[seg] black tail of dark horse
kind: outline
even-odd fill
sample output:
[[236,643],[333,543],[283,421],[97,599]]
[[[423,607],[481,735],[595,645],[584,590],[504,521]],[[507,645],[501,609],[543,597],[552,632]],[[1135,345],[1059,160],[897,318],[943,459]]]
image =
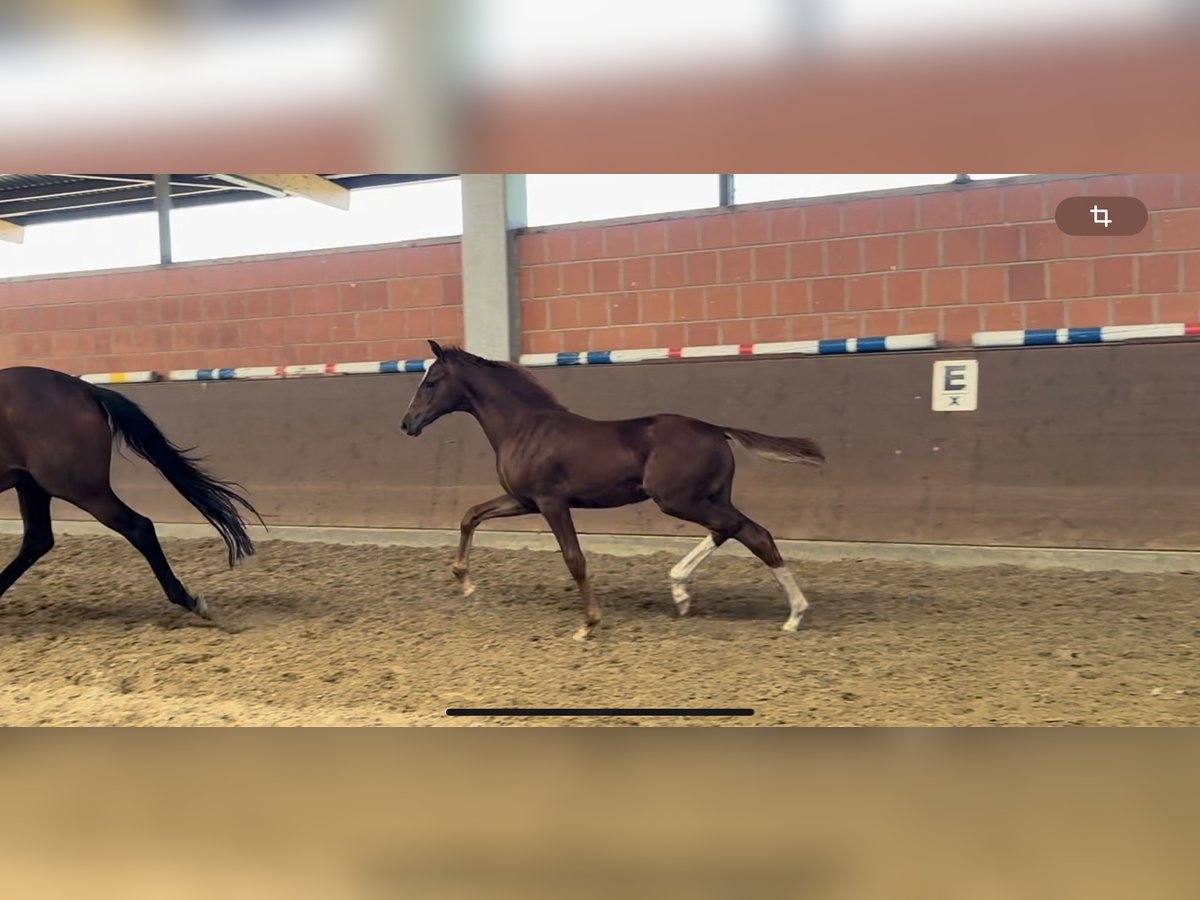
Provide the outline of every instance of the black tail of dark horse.
[[237,506],[243,507],[262,522],[261,517],[249,501],[236,489],[241,486],[219,480],[205,471],[183,450],[172,443],[142,409],[131,400],[118,392],[91,385],[96,400],[108,418],[115,438],[121,440],[139,456],[151,463],[162,475],[219,533],[228,547],[230,568],[256,552]]

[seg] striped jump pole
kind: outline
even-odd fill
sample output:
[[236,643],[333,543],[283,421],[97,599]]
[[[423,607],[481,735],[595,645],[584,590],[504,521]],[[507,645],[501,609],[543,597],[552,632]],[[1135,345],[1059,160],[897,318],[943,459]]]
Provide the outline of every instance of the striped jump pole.
[[1200,336],[1200,323],[1169,323],[1167,324],[1106,326],[1081,328],[1035,329],[1007,331],[976,332],[971,339],[975,348],[1107,343],[1141,339]]
[[660,360],[693,359],[744,356],[789,355],[830,355],[932,349],[937,348],[937,336],[932,333],[856,338],[663,348],[523,354],[518,361],[528,367],[616,364]]
[[167,373],[165,380],[174,382],[189,381],[217,381],[254,380],[326,375],[387,374],[425,371],[433,361],[420,359],[326,364],[301,364],[277,366],[172,370]]
[[115,384],[149,383],[160,381],[162,376],[158,372],[152,371],[137,371],[133,372],[118,372],[87,374],[78,377],[85,382],[98,385]]

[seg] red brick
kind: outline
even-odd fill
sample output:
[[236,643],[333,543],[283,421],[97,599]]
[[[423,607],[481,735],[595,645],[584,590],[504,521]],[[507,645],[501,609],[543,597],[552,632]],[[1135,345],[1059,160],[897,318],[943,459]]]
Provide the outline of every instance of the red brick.
[[642,255],[665,253],[667,249],[667,222],[660,221],[640,224],[636,225],[637,237],[637,252]]
[[461,308],[449,307],[444,307],[433,310],[433,337],[442,338],[457,342],[461,341],[463,333],[463,313]]
[[274,317],[283,317],[291,315],[293,307],[292,302],[291,292],[287,290],[278,290],[273,292],[269,295],[268,306],[268,315]]
[[[1109,254],[1112,248],[1111,240],[1126,241],[1130,239],[1112,239],[1105,237],[1083,236],[1066,236],[1066,247],[1065,255],[1069,257],[1102,256]],[[1134,252],[1134,248],[1126,245],[1117,248],[1117,252]]]
[[654,271],[653,286],[657,288],[666,287],[674,287],[684,285],[686,280],[685,259],[683,255],[671,255],[654,257]]
[[1019,222],[1036,220],[1044,218],[1043,199],[1041,184],[1018,184],[1002,188],[1002,208],[1003,222]]
[[1161,250],[1191,250],[1200,249],[1200,210],[1181,210],[1155,214],[1155,248]]
[[945,228],[953,228],[962,224],[961,204],[958,190],[946,189],[938,192],[920,195],[918,199],[919,224],[922,229]]
[[[354,285],[321,285],[314,288],[315,310],[319,312],[336,312],[346,308],[343,298],[347,288],[357,287]],[[414,288],[420,284],[420,279],[414,279]]]
[[923,305],[924,291],[924,272],[900,272],[885,275],[887,304],[888,308],[914,307]]
[[1061,301],[1047,301],[1049,302],[1029,303],[1025,305],[1025,313],[1026,327],[1030,329],[1041,329],[1066,327],[1066,310],[1065,303]]
[[[441,283],[442,303],[449,305],[461,305],[463,301],[462,274],[450,274],[442,276]],[[369,308],[371,303],[369,291],[368,304]]]
[[776,245],[754,248],[753,257],[754,276],[756,280],[779,280],[787,277],[788,271],[788,245]]
[[640,257],[642,258],[626,259],[621,261],[621,284],[623,290],[644,290],[652,287],[653,275],[653,257]]
[[1111,301],[1106,298],[1071,300],[1067,302],[1067,322],[1069,327],[1092,327],[1105,326],[1111,324]]
[[1031,260],[1062,258],[1065,254],[1065,237],[1056,224],[1052,223],[1035,223],[1023,227],[1024,233],[1024,257]]
[[1002,226],[983,230],[983,261],[991,263],[1010,262],[1016,262],[1022,260],[1022,233],[1020,227]]
[[1013,265],[1008,267],[1009,288],[1008,293],[1009,298],[1014,301],[1035,300],[1045,298],[1046,294],[1046,266],[1040,263],[1034,264]]
[[798,315],[805,314],[811,311],[809,283],[802,281],[785,281],[776,284],[775,289],[777,313],[781,315]]
[[581,327],[592,328],[610,325],[608,297],[604,295],[597,295],[593,294],[578,298],[579,312],[579,323]]
[[589,331],[583,330],[575,330],[562,332],[562,337],[563,343],[562,350],[569,352],[579,352],[591,349],[592,340],[592,336]]
[[[404,332],[406,336],[427,338],[434,337],[432,309],[427,308],[407,310],[404,314],[405,320]],[[549,301],[538,301],[545,304],[548,319]]]
[[1134,257],[1106,257],[1092,261],[1093,277],[1093,295],[1100,296],[1124,295],[1133,293],[1134,275]]
[[1049,268],[1050,297],[1055,298],[1074,298],[1092,295],[1091,279],[1093,263],[1082,260],[1069,260],[1050,263]]
[[687,251],[699,249],[698,224],[695,218],[683,218],[666,222],[667,240],[667,250],[674,252],[681,251]]
[[1200,322],[1200,295],[1189,293],[1185,294],[1170,294],[1157,297],[1158,315],[1158,321],[1166,323],[1191,323]]
[[862,235],[878,233],[881,229],[882,223],[882,215],[881,202],[875,198],[845,202],[842,211],[843,233],[847,235]]
[[981,261],[981,230],[973,229],[958,229],[941,232],[941,261],[943,265],[972,265]]
[[619,289],[621,281],[620,274],[620,262],[615,260],[591,263],[591,290],[598,293],[608,293]]
[[720,323],[719,334],[719,343],[724,344],[744,344],[753,342],[753,330],[751,322],[747,320],[728,320]]
[[563,229],[549,232],[545,235],[548,260],[552,262],[563,262],[578,259],[574,254],[574,235],[572,231]]
[[1002,266],[980,266],[966,269],[967,285],[967,299],[972,303],[991,303],[1006,300],[1007,282],[1007,270]]
[[587,349],[599,350],[627,349],[625,341],[625,329],[619,326],[590,329],[586,334]]
[[866,275],[848,279],[848,308],[852,310],[881,309],[885,306],[884,297],[885,280],[883,275]]
[[981,329],[980,308],[972,306],[964,306],[945,309],[943,317],[943,335],[948,342],[955,344],[970,345],[973,334]]
[[[355,318],[355,339],[362,341],[374,341],[382,337],[382,314],[377,311],[368,311],[357,314]],[[250,342],[249,346],[257,346],[260,341]],[[261,337],[261,328],[259,328],[259,337]]]
[[958,305],[964,302],[964,271],[960,269],[937,269],[925,272],[925,304],[929,306]]
[[1183,284],[1184,290],[1193,291],[1200,291],[1200,252],[1185,254],[1184,265],[1184,279]]
[[794,242],[801,241],[804,237],[804,211],[802,207],[771,210],[771,235],[774,242]]
[[961,194],[962,208],[962,220],[965,225],[988,225],[1002,222],[1001,203],[1001,189],[993,187],[985,188],[971,188],[963,190]]
[[1155,298],[1151,296],[1131,296],[1112,299],[1111,304],[1113,324],[1121,325],[1154,324],[1157,320],[1155,314]]
[[1087,196],[1118,196],[1130,194],[1130,178],[1125,175],[1112,175],[1100,177],[1085,179],[1083,194]]
[[1192,207],[1200,207],[1200,173],[1187,173],[1179,175],[1179,191],[1180,205],[1185,208]]
[[990,331],[1003,330],[1024,330],[1024,308],[1021,304],[1005,303],[982,307],[982,329]]
[[726,214],[712,216],[707,216],[699,219],[700,237],[699,247],[706,249],[725,249],[734,246],[733,225],[733,216]]
[[592,266],[597,264],[581,263],[572,263],[561,265],[561,284],[563,293],[569,295],[589,293],[592,289],[591,280],[591,272]]
[[814,276],[824,274],[824,242],[807,242],[805,243],[795,243],[790,246],[790,258],[789,273],[792,278]]
[[736,213],[734,217],[734,233],[736,245],[742,246],[763,244],[770,242],[770,219],[769,212],[761,210]]
[[1043,218],[1053,219],[1059,204],[1066,198],[1084,195],[1083,184],[1079,179],[1060,179],[1046,182],[1042,184],[1043,201]]
[[902,264],[905,269],[919,269],[935,267],[939,264],[939,243],[938,234],[931,232],[918,233],[905,235],[902,240]]
[[516,237],[518,262],[522,266],[541,264],[549,261],[546,237],[544,234],[523,234]]
[[526,334],[523,339],[530,353],[548,353],[561,352],[563,348],[563,335],[558,332],[536,332],[531,334]]
[[846,309],[846,291],[845,278],[830,278],[828,279],[819,279],[812,282],[812,308],[814,312],[825,313],[842,311]]
[[[561,268],[558,264],[538,267],[533,270],[533,297],[546,297],[555,296],[561,293]],[[421,304],[425,306],[434,304]]]
[[1131,193],[1135,196],[1149,209],[1170,209],[1179,207],[1179,177],[1172,174],[1148,174],[1132,176]]
[[604,251],[606,256],[610,258],[625,258],[637,255],[637,225],[620,225],[603,228]]
[[753,283],[741,285],[740,290],[740,308],[741,316],[751,318],[771,316],[775,314],[773,285],[769,283]]
[[752,280],[752,251],[748,249],[723,250],[720,254],[720,281],[725,282],[743,282]]
[[825,327],[825,316],[817,315],[810,315],[806,316],[795,316],[790,319],[791,340],[819,340],[824,338],[826,334]]
[[[518,272],[518,298],[525,299],[532,297],[532,269],[528,268],[521,268]],[[392,293],[396,288],[395,282],[389,284],[389,306],[396,306],[397,304],[390,299]]]
[[691,323],[686,326],[686,346],[708,346],[717,344],[720,339],[720,326],[715,322],[706,322],[702,323]]
[[704,318],[705,303],[704,290],[700,288],[682,288],[673,292],[674,314],[675,321],[698,321]]
[[686,326],[679,324],[672,324],[668,325],[660,325],[655,328],[654,339],[655,345],[659,347],[683,347],[686,343]]
[[596,227],[579,229],[574,231],[574,260],[586,260],[604,258],[605,254],[604,243],[604,229]]
[[[705,285],[715,283],[717,279],[718,254],[714,251],[706,251],[706,252],[686,254],[687,285]],[[747,253],[750,251],[725,251],[730,252]]]
[[876,311],[867,313],[863,316],[863,330],[864,336],[885,336],[900,333],[901,314],[897,311]]
[[832,275],[839,274],[856,274],[863,271],[862,252],[862,239],[854,238],[850,239],[829,241],[826,246],[826,263],[828,273]]
[[881,204],[882,212],[882,231],[887,232],[911,231],[916,228],[917,208],[917,199],[914,195],[890,197],[883,199]]
[[1138,292],[1143,293],[1158,293],[1179,291],[1180,287],[1181,257],[1176,254],[1164,254],[1138,257]]
[[668,291],[650,291],[642,294],[642,313],[644,321],[653,322],[668,322],[672,320],[672,294]]
[[840,206],[835,204],[823,204],[805,208],[805,238],[809,240],[836,237],[842,235]]
[[705,288],[705,318],[710,319],[724,319],[738,317],[738,288],[733,285],[717,285]]
[[579,327],[579,302],[577,298],[554,298],[549,301],[549,320],[550,328],[555,330]]
[[[320,300],[323,291],[332,291],[332,296],[337,296],[338,286],[334,285],[318,287],[318,310],[322,312],[334,312],[339,311],[356,312],[365,308],[365,283],[349,283],[340,286],[340,303],[331,307],[327,304],[322,304]],[[241,318],[247,315],[245,305],[246,293],[230,297],[229,303],[230,317]]]
[[833,314],[826,317],[826,330],[830,337],[836,339],[863,336],[863,315],[857,314]]
[[781,342],[789,339],[789,323],[787,318],[760,318],[752,321],[752,341],[757,342]]
[[896,236],[886,236],[882,237],[872,237],[864,239],[864,271],[889,271],[898,268],[900,257],[900,239]]

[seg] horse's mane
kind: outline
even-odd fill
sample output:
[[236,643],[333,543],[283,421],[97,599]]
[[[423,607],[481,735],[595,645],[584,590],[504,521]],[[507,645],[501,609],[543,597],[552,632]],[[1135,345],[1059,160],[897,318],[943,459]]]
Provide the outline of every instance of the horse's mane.
[[445,361],[469,369],[474,369],[482,372],[502,383],[512,394],[526,404],[543,408],[565,409],[562,403],[526,369],[515,363],[487,359],[471,353],[459,347],[442,347],[442,354]]

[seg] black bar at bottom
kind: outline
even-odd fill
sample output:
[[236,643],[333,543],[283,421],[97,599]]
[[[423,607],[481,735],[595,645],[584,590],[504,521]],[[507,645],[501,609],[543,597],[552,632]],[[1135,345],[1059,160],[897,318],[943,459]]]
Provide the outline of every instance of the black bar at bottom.
[[750,708],[451,708],[446,710],[446,716],[568,717],[587,716],[638,716],[681,717],[754,716],[754,710]]

